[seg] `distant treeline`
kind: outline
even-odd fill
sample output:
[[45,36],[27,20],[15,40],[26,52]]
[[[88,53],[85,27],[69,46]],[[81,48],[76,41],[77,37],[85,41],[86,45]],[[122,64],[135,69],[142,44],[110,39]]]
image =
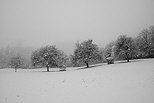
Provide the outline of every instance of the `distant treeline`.
[[127,60],[129,63],[129,60],[133,59],[150,58],[154,58],[154,26],[152,26],[148,28],[141,31],[135,38],[129,37],[125,35],[120,35],[117,39],[117,40],[111,42],[107,45],[105,47],[99,48],[96,43],[95,45],[92,40],[87,40],[80,43],[79,42],[75,43],[76,47],[72,55],[67,55],[62,51],[58,49],[55,45],[50,45],[39,48],[35,50],[31,48],[17,47],[10,47],[8,46],[4,48],[0,48],[0,68],[12,68],[10,67],[19,68],[37,68],[46,67],[49,72],[49,68],[56,67],[62,68],[63,67],[83,66],[84,64],[88,68],[90,64],[94,64],[98,63],[107,62],[109,59],[112,63],[113,60]]

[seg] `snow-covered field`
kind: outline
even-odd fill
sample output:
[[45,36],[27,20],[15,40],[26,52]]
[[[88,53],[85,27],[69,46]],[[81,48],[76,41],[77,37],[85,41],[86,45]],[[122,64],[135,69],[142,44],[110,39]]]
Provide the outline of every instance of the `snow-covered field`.
[[117,63],[110,65],[105,64],[99,65],[95,67],[87,69],[73,68],[68,68],[67,71],[61,72],[45,72],[46,68],[42,69],[30,70],[19,70],[15,74],[14,69],[0,69],[0,103],[154,103],[154,59],[145,59],[143,60],[135,60],[129,63]]

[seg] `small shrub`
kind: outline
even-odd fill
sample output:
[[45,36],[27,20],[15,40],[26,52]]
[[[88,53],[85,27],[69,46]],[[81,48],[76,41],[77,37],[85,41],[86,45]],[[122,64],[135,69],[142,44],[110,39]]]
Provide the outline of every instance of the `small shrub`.
[[112,57],[107,57],[106,59],[108,64],[114,64],[114,58]]
[[60,71],[66,71],[66,65],[61,65],[60,67],[59,65]]

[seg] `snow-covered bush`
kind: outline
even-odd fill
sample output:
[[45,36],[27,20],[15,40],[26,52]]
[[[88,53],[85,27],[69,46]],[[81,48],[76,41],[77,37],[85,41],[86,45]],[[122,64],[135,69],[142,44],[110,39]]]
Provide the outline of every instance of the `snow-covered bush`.
[[66,65],[61,65],[60,67],[59,65],[60,71],[66,71]]
[[104,57],[109,57],[114,56],[114,49],[113,51],[115,43],[113,42],[111,42],[105,46],[104,51]]
[[106,59],[108,64],[114,64],[114,58],[112,57],[107,57]]

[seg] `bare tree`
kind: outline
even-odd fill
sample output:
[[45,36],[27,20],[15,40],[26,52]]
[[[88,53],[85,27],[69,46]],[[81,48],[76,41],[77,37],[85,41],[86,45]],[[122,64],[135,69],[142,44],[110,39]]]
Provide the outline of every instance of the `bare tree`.
[[11,58],[11,64],[10,62],[11,67],[15,68],[15,72],[17,72],[17,68],[19,68],[23,65],[23,61],[21,57],[20,56],[16,56],[16,57]]

